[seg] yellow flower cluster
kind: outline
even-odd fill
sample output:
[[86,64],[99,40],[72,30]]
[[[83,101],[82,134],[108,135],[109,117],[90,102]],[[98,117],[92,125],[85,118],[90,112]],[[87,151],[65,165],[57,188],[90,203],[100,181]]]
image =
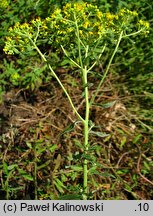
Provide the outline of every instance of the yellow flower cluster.
[[134,17],[138,16],[138,13],[135,11],[131,11],[127,9],[123,8],[125,9],[121,9],[118,14],[120,17],[123,16],[127,15],[136,16]]
[[68,3],[63,7],[63,12],[67,15],[69,10],[69,13],[71,11],[75,11],[76,13],[80,13],[80,12],[84,11],[85,7],[86,9],[87,3],[83,3],[79,4],[77,3],[71,4],[73,3]]
[[61,9],[57,8],[52,15],[51,14],[52,19],[57,19],[61,13]]
[[143,27],[147,29],[151,28],[150,27],[150,25],[147,21],[141,20],[140,19],[138,23],[139,27]]
[[24,51],[24,48],[25,44],[29,44],[30,42],[30,40],[29,39],[33,37],[33,30],[32,26],[28,23],[20,24],[21,23],[16,23],[13,28],[11,26],[9,29],[9,35],[10,36],[6,37],[7,41],[3,50],[7,53],[10,54],[14,54],[14,52],[18,52],[17,53]]
[[41,26],[42,24],[41,18],[39,17],[31,21],[32,24],[36,26]]
[[11,76],[11,79],[15,81],[19,80],[20,76],[16,71],[15,74],[14,72]]
[[118,15],[111,14],[109,11],[107,14],[106,12],[106,17],[108,21],[113,21],[114,19],[118,19]]
[[29,23],[20,24],[18,23],[13,27],[9,28],[9,37],[5,38],[7,39],[4,50],[7,54],[12,54],[17,51],[17,50],[21,52],[25,50],[27,46],[30,46],[31,41],[37,42],[40,38],[41,44],[44,40],[49,42],[47,43],[52,43],[54,47],[60,47],[61,44],[70,47],[71,45],[76,43],[76,32],[78,27],[79,36],[82,42],[86,45],[94,44],[97,40],[106,41],[113,35],[112,39],[118,36],[122,30],[127,36],[127,34],[140,29],[143,31],[149,30],[149,23],[142,20],[138,20],[138,15],[136,11],[130,11],[127,9],[121,9],[117,14],[107,13],[102,13],[96,6],[86,3],[68,3],[61,9],[57,8],[50,16],[43,20],[39,18],[33,20]]
[[[71,4],[73,3],[67,3],[63,8],[63,9],[64,10],[58,11],[58,17],[61,12],[60,16],[63,19],[58,20],[58,26],[57,23],[57,19],[55,15],[56,14],[57,16],[57,11],[56,11],[51,15],[51,19],[48,21],[52,21],[53,25],[53,28],[57,29],[58,27],[57,34],[55,40],[57,42],[69,41],[70,42],[72,37],[73,38],[74,38],[76,34],[75,35],[76,29],[76,21],[78,26],[81,39],[86,43],[91,43],[89,42],[94,40],[93,39],[97,40],[98,36],[102,34],[102,30],[99,30],[101,25],[102,25],[103,14],[102,13],[97,7],[90,4],[84,3],[77,3]],[[69,36],[67,34],[67,37],[65,36],[66,32]],[[97,23],[96,25],[93,23]],[[63,37],[60,36],[64,35],[63,36]]]
[[28,23],[25,23],[21,24],[18,22],[14,25],[13,29],[11,26],[9,29],[10,34],[18,33],[16,34],[19,36],[27,36],[31,37],[32,35],[33,30],[32,26]]
[[9,28],[9,35],[10,36],[6,37],[7,42],[5,43],[4,52],[8,53],[9,54],[14,54],[16,51],[16,53],[23,52],[27,49],[26,48],[31,46],[32,47],[31,41],[35,41],[35,42],[40,39],[47,37],[48,29],[44,21],[41,20],[41,18],[37,18],[28,23],[22,23],[24,24],[17,23],[12,27]]
[[4,52],[11,55],[12,54],[14,54],[14,50],[13,52],[12,48],[15,47],[15,41],[11,38],[13,37],[6,37],[6,41],[5,46],[3,50]]

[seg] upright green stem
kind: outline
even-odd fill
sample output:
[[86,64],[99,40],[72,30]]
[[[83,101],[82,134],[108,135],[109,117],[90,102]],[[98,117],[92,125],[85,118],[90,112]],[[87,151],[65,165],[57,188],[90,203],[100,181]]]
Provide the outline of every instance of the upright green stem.
[[81,47],[81,41],[79,31],[79,29],[76,17],[75,13],[74,12],[74,16],[76,28],[76,34],[77,38],[78,48],[79,60],[81,68],[81,76],[83,84],[84,86],[85,84],[84,80],[83,75],[84,77],[83,73],[83,69],[84,69],[82,60]]
[[117,51],[123,35],[123,31],[122,30],[120,34],[115,48],[110,59],[105,72],[97,88],[95,93],[91,99],[90,103],[90,107],[94,102],[96,97],[100,89],[100,88],[104,81],[109,71],[110,67],[111,64]]
[[76,16],[74,13],[74,17],[76,26],[76,31],[78,42],[77,40],[78,45],[79,59],[82,70],[83,68],[82,58],[81,51],[80,41],[79,30],[77,22]]
[[[83,64],[81,50],[81,42],[79,33],[79,29],[75,13],[74,16],[76,28],[76,32],[78,43],[79,60],[81,68],[81,72],[83,84],[85,96],[85,102],[86,104],[85,109],[85,113],[84,130],[84,155],[88,154],[89,142],[88,144],[89,132],[89,113],[90,109],[89,102],[88,83],[87,76],[88,73],[87,66],[84,66]],[[88,186],[88,163],[87,159],[84,159],[83,164],[83,199],[86,200],[87,200]],[[88,54],[88,48],[89,48],[88,46],[83,48],[85,48],[85,58],[87,58]]]
[[[89,114],[90,110],[89,99],[89,95],[87,81],[87,70],[85,66],[85,69],[83,71],[83,76],[85,84],[85,93],[86,109],[85,115],[84,130],[84,154],[86,155],[88,152],[89,145],[88,141],[89,133]],[[84,159],[83,168],[84,174],[83,189],[84,189],[83,198],[85,200],[87,199],[88,185],[88,163],[87,159]]]

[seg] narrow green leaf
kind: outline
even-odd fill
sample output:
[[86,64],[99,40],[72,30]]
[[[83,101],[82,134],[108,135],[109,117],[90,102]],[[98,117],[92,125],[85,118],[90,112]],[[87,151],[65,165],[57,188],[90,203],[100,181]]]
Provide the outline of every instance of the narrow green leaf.
[[71,177],[72,182],[73,181],[78,177],[78,173],[76,172],[72,172],[70,177]]
[[31,150],[32,148],[32,144],[28,142],[26,142],[26,144]]
[[27,172],[22,169],[18,169],[19,172],[22,177],[30,181],[33,181],[33,177],[27,173]]
[[102,51],[102,49],[100,48],[96,48],[95,47],[94,52],[99,53],[103,52]]
[[89,146],[89,151],[100,150],[101,148],[101,146],[99,145],[95,145],[90,147]]
[[60,65],[63,66],[67,65],[68,63],[69,65],[71,61],[68,59],[64,59],[61,63]]
[[33,177],[31,175],[25,174],[27,175],[22,175],[22,177],[30,181],[33,181]]
[[115,101],[109,102],[105,104],[99,104],[97,103],[93,105],[99,106],[105,109],[105,108],[109,108],[113,106],[116,102],[116,99]]
[[61,177],[62,182],[66,182],[67,180],[67,179],[66,175],[62,174]]
[[12,170],[17,167],[19,166],[17,164],[13,164],[9,166],[8,165],[8,170]]
[[110,177],[114,178],[116,177],[108,172],[103,172],[105,173],[101,173],[98,175],[105,177]]
[[145,161],[143,163],[145,168],[149,171],[150,171],[150,167],[148,163]]
[[90,168],[88,172],[89,172],[90,176],[91,175],[99,174],[98,175],[100,174],[99,171],[95,170],[97,169],[96,165],[95,167]]
[[65,187],[61,180],[57,178],[56,181],[61,187],[65,188]]
[[94,162],[96,161],[96,157],[90,154],[82,154],[82,159],[85,159],[93,163]]
[[129,170],[127,169],[122,169],[115,172],[118,173],[116,174],[123,175],[129,173]]
[[5,174],[8,175],[9,171],[8,173],[8,166],[6,162],[4,160],[3,165],[3,169]]
[[139,141],[142,136],[142,134],[138,134],[133,140],[134,145],[135,144]]
[[36,153],[39,155],[44,152],[46,151],[46,147],[42,148],[41,146],[37,146],[36,149]]
[[101,138],[106,137],[107,137],[111,134],[108,134],[100,132],[92,131],[92,130],[88,133],[90,133],[99,137],[103,137]]
[[48,149],[53,153],[58,147],[57,144],[55,144],[53,145]]
[[73,165],[69,167],[75,171],[78,171],[79,172],[83,170],[83,167],[81,166],[80,166]]
[[129,192],[133,191],[132,190],[131,186],[127,184],[125,184],[125,189]]
[[85,148],[84,147],[83,145],[79,140],[75,139],[74,140],[75,145],[81,149]]
[[54,183],[57,189],[58,189],[60,193],[64,193],[63,187],[64,189],[65,187],[62,182],[58,179],[57,178],[55,182],[54,180]]
[[75,126],[79,121],[75,121],[75,122],[71,124],[67,127],[64,129],[64,130],[61,134],[61,135],[65,135],[63,134],[68,133],[74,130]]

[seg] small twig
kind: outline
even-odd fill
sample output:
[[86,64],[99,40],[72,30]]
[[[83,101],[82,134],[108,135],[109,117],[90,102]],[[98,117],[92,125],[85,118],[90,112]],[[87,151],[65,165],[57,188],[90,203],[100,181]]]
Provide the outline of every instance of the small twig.
[[38,108],[37,110],[35,107],[28,105],[24,103],[22,105],[22,103],[19,105],[12,104],[11,106],[15,108],[29,111],[32,110],[35,112],[38,112]]
[[77,107],[76,110],[78,111],[82,106],[85,102],[85,99],[83,99]]
[[137,171],[138,173],[141,177],[143,179],[147,182],[151,184],[152,186],[153,184],[153,182],[151,181],[143,175],[142,174],[140,168],[140,164],[142,155],[140,152],[140,155],[138,159],[137,166]]
[[119,165],[124,156],[130,153],[130,151],[128,152],[126,152],[123,154],[122,155],[119,159],[116,165],[116,168],[119,168]]

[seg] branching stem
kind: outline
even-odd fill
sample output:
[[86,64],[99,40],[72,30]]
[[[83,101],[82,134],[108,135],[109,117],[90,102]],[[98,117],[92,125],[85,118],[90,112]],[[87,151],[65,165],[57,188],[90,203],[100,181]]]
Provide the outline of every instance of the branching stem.
[[[48,66],[52,74],[56,79],[66,95],[74,111],[79,119],[80,120],[84,123],[85,120],[83,119],[76,109],[74,105],[70,96],[60,80],[54,71],[50,64],[48,64]],[[30,39],[34,47],[37,51],[45,63],[46,61],[47,63],[47,60],[40,50],[37,46],[35,42],[34,41]]]
[[117,51],[123,35],[123,31],[122,30],[120,34],[115,48],[110,59],[105,72],[104,73],[100,82],[97,88],[95,93],[91,99],[90,104],[90,106],[93,104],[97,95],[98,94],[102,84],[103,84],[106,77],[108,73],[112,62]]

